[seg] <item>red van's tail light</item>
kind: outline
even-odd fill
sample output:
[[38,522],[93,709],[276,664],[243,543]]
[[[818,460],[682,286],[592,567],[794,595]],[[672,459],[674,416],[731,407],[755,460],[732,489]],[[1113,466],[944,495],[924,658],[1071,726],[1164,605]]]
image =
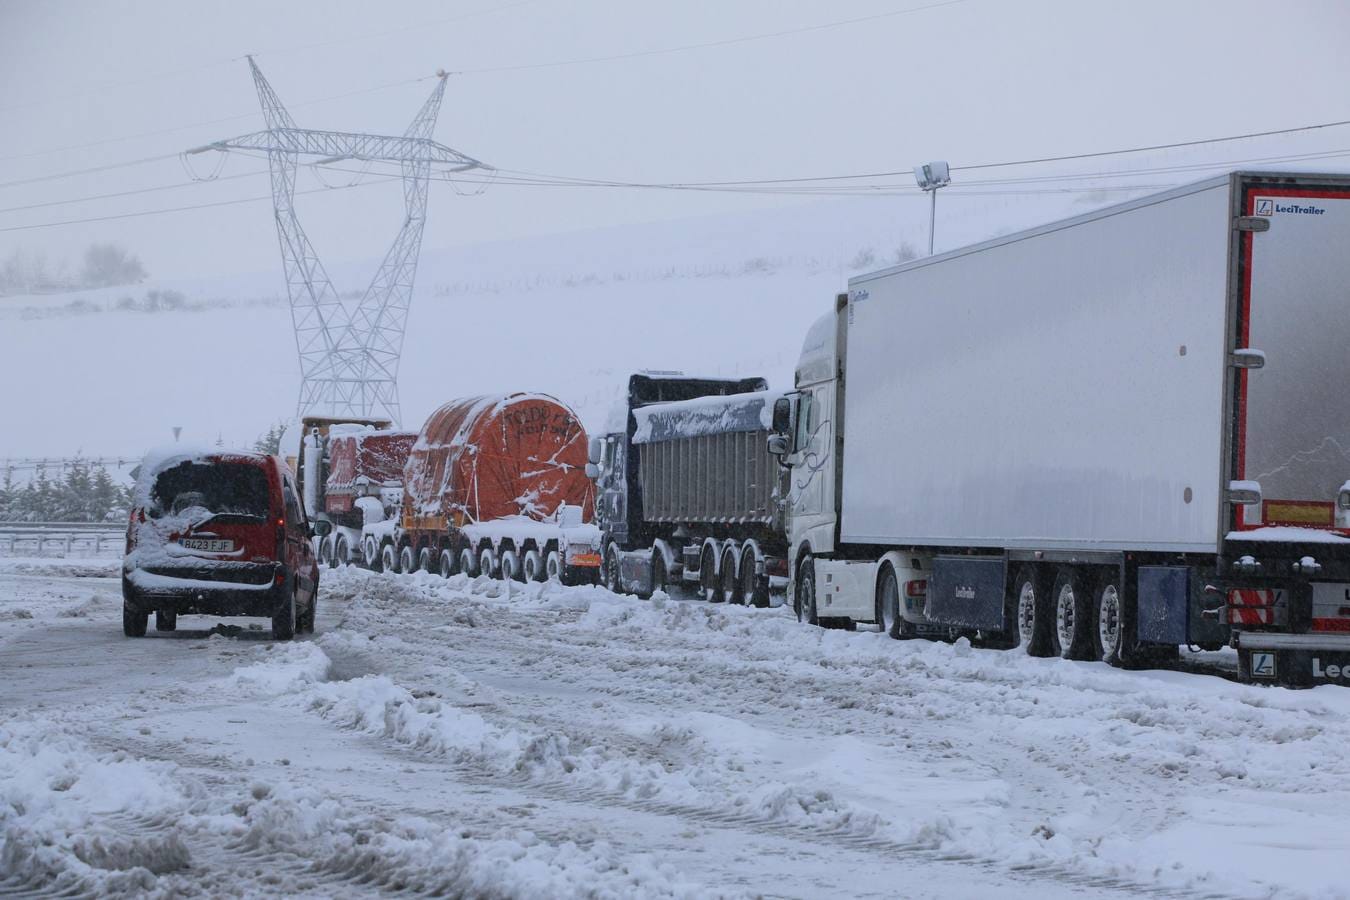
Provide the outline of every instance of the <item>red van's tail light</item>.
[[927,583],[926,579],[906,581],[904,589],[906,598],[914,599],[926,596],[927,587]]

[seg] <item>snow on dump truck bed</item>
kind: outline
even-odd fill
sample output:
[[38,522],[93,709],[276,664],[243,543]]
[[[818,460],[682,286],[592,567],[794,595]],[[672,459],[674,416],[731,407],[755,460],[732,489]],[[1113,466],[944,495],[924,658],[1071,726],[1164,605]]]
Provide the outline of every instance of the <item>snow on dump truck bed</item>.
[[771,427],[774,402],[784,395],[783,391],[772,390],[739,394],[702,397],[687,400],[653,404],[633,410],[636,426],[633,442],[638,444],[724,433],[767,430]]

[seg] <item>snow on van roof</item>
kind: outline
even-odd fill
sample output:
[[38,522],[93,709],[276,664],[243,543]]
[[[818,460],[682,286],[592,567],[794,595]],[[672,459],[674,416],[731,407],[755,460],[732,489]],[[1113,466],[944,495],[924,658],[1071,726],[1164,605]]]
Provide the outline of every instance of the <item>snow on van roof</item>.
[[771,427],[774,403],[786,393],[780,389],[747,393],[696,398],[690,400],[653,404],[633,410],[637,426],[633,441],[638,444],[713,434],[767,430]]

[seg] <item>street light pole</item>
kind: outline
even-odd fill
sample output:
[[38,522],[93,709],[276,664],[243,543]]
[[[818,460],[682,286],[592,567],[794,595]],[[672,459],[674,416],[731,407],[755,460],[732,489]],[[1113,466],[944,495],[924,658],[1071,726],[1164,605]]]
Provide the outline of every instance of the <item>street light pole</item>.
[[934,245],[936,205],[937,190],[950,184],[950,171],[948,163],[943,161],[937,161],[915,167],[914,172],[917,184],[919,188],[930,195],[930,221],[928,255],[933,255]]

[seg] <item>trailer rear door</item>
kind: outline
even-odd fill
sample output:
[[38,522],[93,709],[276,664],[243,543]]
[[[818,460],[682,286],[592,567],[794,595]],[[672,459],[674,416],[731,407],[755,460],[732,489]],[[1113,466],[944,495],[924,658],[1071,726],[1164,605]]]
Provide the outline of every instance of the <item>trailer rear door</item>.
[[1236,399],[1234,477],[1261,484],[1262,504],[1242,507],[1236,527],[1283,526],[1330,528],[1335,525],[1335,502],[1340,486],[1350,478],[1350,183],[1303,183],[1295,179],[1264,180],[1259,177],[1242,180],[1241,214],[1269,220],[1269,231],[1242,233],[1239,266],[1240,300],[1236,325],[1236,345],[1264,352],[1264,367],[1238,370],[1235,382]]

